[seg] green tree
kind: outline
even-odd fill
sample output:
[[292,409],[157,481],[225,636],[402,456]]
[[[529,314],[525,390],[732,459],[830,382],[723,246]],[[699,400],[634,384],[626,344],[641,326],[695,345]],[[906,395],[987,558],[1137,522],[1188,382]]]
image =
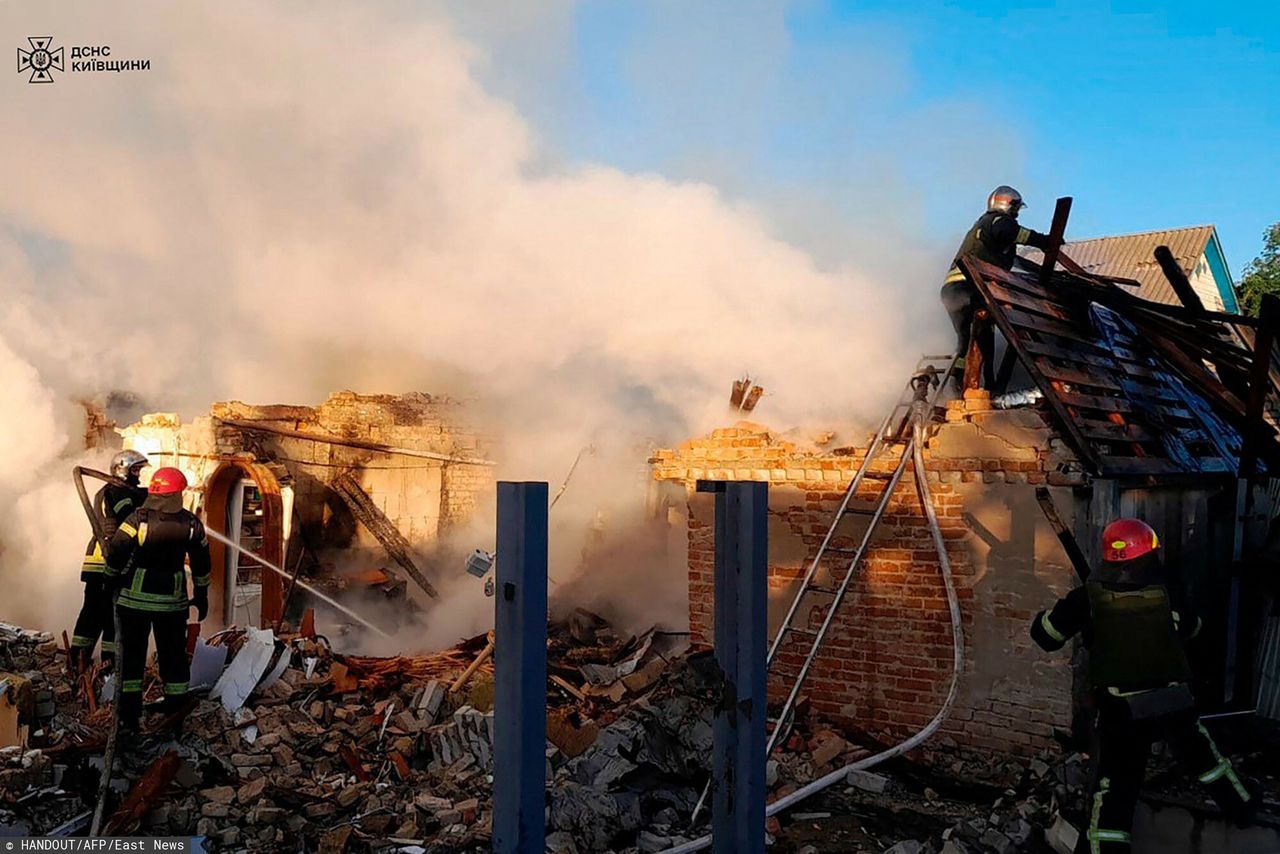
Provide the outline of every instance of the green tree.
[[1240,291],[1246,312],[1251,315],[1257,315],[1260,309],[1262,296],[1269,293],[1280,295],[1280,223],[1275,223],[1265,231],[1263,248],[1259,255],[1244,268],[1244,275],[1239,284]]

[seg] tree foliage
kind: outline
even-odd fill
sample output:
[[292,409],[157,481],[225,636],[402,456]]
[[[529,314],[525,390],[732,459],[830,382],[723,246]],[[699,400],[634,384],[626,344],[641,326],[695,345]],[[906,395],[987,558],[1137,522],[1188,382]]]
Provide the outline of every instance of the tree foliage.
[[1259,255],[1245,267],[1243,277],[1240,282],[1240,292],[1246,313],[1257,316],[1263,295],[1270,293],[1280,296],[1280,223],[1275,223],[1265,231],[1263,248]]

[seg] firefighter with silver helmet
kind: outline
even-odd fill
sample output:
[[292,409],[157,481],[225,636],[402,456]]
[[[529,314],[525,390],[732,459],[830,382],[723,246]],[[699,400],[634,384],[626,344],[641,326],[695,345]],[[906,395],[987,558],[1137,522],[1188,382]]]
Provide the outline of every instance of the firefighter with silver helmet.
[[1089,681],[1097,712],[1096,766],[1087,808],[1090,820],[1087,832],[1081,834],[1077,851],[1092,854],[1126,854],[1130,851],[1133,815],[1153,741],[1164,739],[1181,765],[1205,785],[1229,818],[1244,826],[1253,814],[1256,799],[1200,722],[1190,687],[1191,671],[1182,645],[1200,632],[1201,623],[1176,585],[1168,585],[1157,533],[1144,521],[1129,518],[1112,521],[1102,533],[1102,563],[1085,582],[1033,619],[1030,636],[1046,651],[1057,651],[1079,633],[1089,654]]
[[[81,568],[81,579],[84,584],[84,600],[73,630],[71,645],[77,656],[77,669],[87,669],[91,662],[94,648],[101,637],[101,658],[104,664],[113,664],[115,657],[115,639],[110,588],[105,577],[105,558],[96,538],[91,536]],[[92,508],[101,521],[104,542],[109,542],[119,524],[143,503],[147,493],[139,484],[141,471],[147,464],[147,458],[136,450],[126,450],[115,454],[110,465],[110,474],[127,485],[107,483],[96,493]]]
[[[957,337],[957,376],[962,375],[971,337],[974,313],[979,306],[977,295],[958,263],[960,256],[970,255],[1007,270],[1013,268],[1017,245],[1030,245],[1046,251],[1052,238],[1018,224],[1018,214],[1025,205],[1019,192],[1010,186],[1000,185],[988,196],[986,212],[980,216],[966,234],[941,288],[941,299],[953,324]],[[992,357],[994,348],[994,332],[988,327],[980,337],[978,344],[983,357],[984,383],[989,387],[993,381]]]
[[[164,699],[162,710],[169,715],[182,709],[188,690],[190,666],[186,651],[186,630],[189,608],[194,605],[201,622],[207,616],[211,563],[205,528],[198,518],[182,505],[187,481],[181,470],[166,467],[156,470],[149,483],[148,495],[141,507],[120,524],[108,546],[106,572],[119,589],[117,604],[120,614],[123,654],[119,669],[120,687],[119,721],[124,729],[137,730],[142,710],[142,692],[149,637],[154,635]],[[193,593],[189,599],[186,566],[189,560]]]

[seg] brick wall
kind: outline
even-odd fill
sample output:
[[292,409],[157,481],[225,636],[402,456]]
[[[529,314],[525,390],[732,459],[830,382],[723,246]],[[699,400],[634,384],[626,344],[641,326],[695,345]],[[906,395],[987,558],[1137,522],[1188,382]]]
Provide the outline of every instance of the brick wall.
[[125,446],[141,449],[167,466],[177,460],[197,488],[227,457],[249,455],[258,460],[279,461],[289,473],[297,511],[313,545],[378,547],[370,534],[360,526],[332,525],[333,506],[326,507],[327,484],[344,471],[354,470],[362,487],[409,541],[420,546],[434,541],[451,526],[463,523],[494,491],[494,467],[459,464],[401,455],[392,455],[330,443],[257,432],[230,425],[226,421],[255,421],[273,427],[338,436],[397,447],[467,457],[486,458],[494,452],[491,440],[468,425],[459,403],[423,394],[391,395],[363,395],[346,391],[335,393],[319,406],[251,405],[236,401],[213,404],[210,415],[184,424],[174,415],[152,414],[124,430]]
[[[954,712],[930,745],[1025,754],[1050,743],[1053,726],[1070,726],[1071,672],[1067,655],[1048,656],[1033,646],[1026,632],[1032,615],[1070,587],[1072,570],[1033,498],[1036,485],[1071,486],[1082,482],[1079,467],[1034,410],[992,411],[982,395],[954,404],[926,449],[926,470],[960,598],[967,659]],[[804,692],[819,713],[886,739],[898,740],[921,728],[934,714],[946,696],[952,660],[949,616],[936,553],[908,469],[830,631]],[[711,639],[713,567],[712,505],[709,497],[692,491],[698,478],[764,480],[770,482],[770,632],[776,630],[866,450],[855,448],[802,448],[759,425],[742,423],[655,453],[651,465],[656,479],[683,483],[689,491],[689,608],[692,631],[701,641]],[[770,676],[770,692],[781,699],[808,650],[802,635],[781,649]],[[832,543],[835,547],[854,548],[867,528],[867,517],[847,515]],[[826,615],[829,597],[808,596],[801,623],[815,629]],[[826,561],[817,580],[837,584],[847,571],[847,558]],[[870,508],[885,482],[864,480],[854,505]],[[896,459],[883,457],[872,470],[887,475]],[[1059,494],[1059,508],[1067,513],[1071,501]]]

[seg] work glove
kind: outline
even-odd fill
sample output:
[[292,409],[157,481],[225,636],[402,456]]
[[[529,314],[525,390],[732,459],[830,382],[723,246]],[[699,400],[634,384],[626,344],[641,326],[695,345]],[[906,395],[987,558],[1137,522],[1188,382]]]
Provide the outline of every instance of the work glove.
[[204,586],[196,586],[192,603],[197,608],[197,617],[198,621],[203,621],[207,616],[209,604],[208,599],[208,588]]

